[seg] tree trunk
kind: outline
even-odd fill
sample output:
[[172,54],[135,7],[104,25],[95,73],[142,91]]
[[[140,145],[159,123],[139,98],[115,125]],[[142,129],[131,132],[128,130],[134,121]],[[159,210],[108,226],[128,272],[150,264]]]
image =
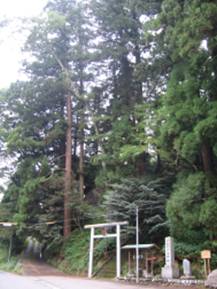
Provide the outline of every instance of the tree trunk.
[[155,173],[157,173],[155,174],[160,173],[161,169],[161,159],[159,154],[158,152],[157,157],[155,169]]
[[77,114],[75,122],[76,122],[74,125],[74,136],[73,151],[73,160],[76,160],[77,152],[78,135],[78,129],[79,131],[78,125],[79,127],[79,121],[78,114]]
[[83,140],[81,140],[80,145],[80,150],[79,167],[79,191],[81,199],[82,201],[84,197],[84,145]]
[[[84,90],[83,75],[84,71],[83,64],[81,61],[79,64],[79,72],[80,82],[79,86],[80,102],[81,103],[80,108],[81,108],[80,115],[80,148],[79,167],[79,190],[81,201],[83,200],[84,196],[84,136],[85,116],[85,111],[84,113],[85,108],[84,99],[83,100],[84,94]],[[81,39],[80,42],[81,44]]]
[[65,163],[65,171],[64,190],[64,238],[68,237],[71,232],[71,210],[70,205],[71,199],[72,179],[72,99],[70,95],[68,95],[67,98],[67,107],[66,105],[67,111],[67,121],[66,142]]
[[203,143],[201,150],[202,161],[203,163],[203,168],[205,173],[210,173],[212,169],[211,152],[211,150],[208,144],[207,143]]
[[84,107],[83,98],[81,101],[81,109],[80,126],[80,148],[79,165],[79,190],[81,202],[83,200],[84,196],[84,120]]
[[[66,238],[70,235],[71,231],[71,203],[72,183],[73,179],[72,168],[72,98],[70,94],[69,94],[68,94],[66,98],[66,116],[67,128],[66,132],[65,155],[65,162],[64,195],[64,229],[63,227],[64,233],[64,238]],[[68,93],[73,93],[74,92],[70,76],[69,71],[64,65],[60,58],[58,57],[54,51],[52,51],[52,53],[57,62],[61,69],[65,77],[65,80],[67,84],[67,87]]]
[[[139,32],[139,27],[142,28],[139,20],[139,16],[138,16],[136,11],[136,7],[134,6],[132,9],[132,17],[134,21],[134,23],[137,23],[137,25],[135,25],[133,30],[134,40],[135,41],[134,46],[135,44],[134,51],[133,51],[136,61],[136,66],[137,68],[140,64],[141,66],[141,59],[140,42],[141,36]],[[135,80],[135,86],[136,92],[135,90],[137,104],[138,103],[141,103],[143,100],[143,94],[142,81],[140,80],[138,80],[138,76]]]
[[139,155],[136,159],[136,168],[137,176],[143,176],[145,173],[145,161],[146,153],[143,153]]

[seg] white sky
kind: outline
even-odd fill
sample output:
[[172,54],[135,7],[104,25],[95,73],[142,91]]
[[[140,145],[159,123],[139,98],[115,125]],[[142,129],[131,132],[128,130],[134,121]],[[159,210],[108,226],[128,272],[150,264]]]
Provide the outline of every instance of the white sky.
[[[17,24],[12,24],[6,31],[0,28],[0,88],[8,87],[10,83],[16,80],[22,76],[19,73],[19,69],[21,68],[21,64],[22,56],[20,50],[24,37],[20,34],[21,32],[16,31],[17,27],[14,26]],[[4,17],[14,20],[19,17],[29,17],[36,16],[40,13],[47,2],[47,0],[0,0],[0,20],[6,18]]]

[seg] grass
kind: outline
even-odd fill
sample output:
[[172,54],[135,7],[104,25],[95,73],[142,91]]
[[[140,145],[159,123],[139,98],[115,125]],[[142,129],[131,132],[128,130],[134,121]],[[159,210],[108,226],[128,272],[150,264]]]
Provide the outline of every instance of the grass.
[[60,256],[56,259],[49,260],[49,264],[50,263],[62,271],[70,274],[77,275],[85,275],[86,273],[88,261],[89,236],[89,232],[87,231],[83,231],[75,230],[72,234],[68,241],[66,242],[61,250]]
[[0,270],[3,271],[11,272],[20,274],[22,271],[22,266],[17,257],[12,256],[9,261],[8,258],[8,251],[6,247],[1,244],[0,245]]
[[[65,244],[62,249],[60,255],[57,259],[49,260],[49,262],[60,270],[67,273],[75,275],[83,276],[87,276],[87,272],[89,256],[89,238],[90,232],[87,230],[74,230],[69,240]],[[95,243],[94,260],[94,272],[100,272],[100,274],[97,274],[97,277],[108,277],[109,275],[114,276],[109,271],[115,271],[114,267],[113,262],[107,262],[109,255],[104,253],[108,250],[107,249],[112,247],[111,241],[106,240],[102,240]],[[103,267],[103,270],[100,268]]]

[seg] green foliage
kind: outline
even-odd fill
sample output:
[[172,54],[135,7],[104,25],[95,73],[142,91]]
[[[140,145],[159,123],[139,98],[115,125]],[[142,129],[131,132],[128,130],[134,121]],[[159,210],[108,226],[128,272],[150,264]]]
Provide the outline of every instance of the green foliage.
[[209,249],[212,253],[211,264],[212,268],[215,268],[217,264],[217,256],[216,252],[217,246],[216,241],[193,242],[182,242],[181,240],[175,242],[175,249],[176,255],[178,259],[183,260],[184,258],[188,258],[193,264],[193,274],[196,274],[198,278],[203,278],[204,273],[202,269],[203,267],[203,262],[201,259],[201,251]]
[[[163,8],[160,17],[161,22],[165,25],[163,36],[169,47],[173,51],[171,56],[173,63],[166,94],[162,96],[162,104],[159,110],[161,122],[159,143],[161,147],[175,155],[175,159],[181,158],[192,163],[201,169],[201,163],[197,162],[201,152],[201,146],[206,142],[214,149],[216,141],[214,134],[216,127],[216,119],[214,110],[216,106],[216,89],[214,84],[215,80],[215,70],[214,65],[216,58],[210,44],[215,42],[216,31],[212,30],[215,22],[211,16],[216,9],[216,4],[205,1],[200,2],[194,1],[186,2],[183,6],[177,1],[166,0],[163,4]],[[207,49],[200,46],[201,44],[207,42]],[[203,7],[206,7],[206,13],[203,13]],[[210,35],[208,31],[213,31]]]
[[64,246],[63,252],[65,259],[60,265],[60,268],[69,272],[76,274],[80,274],[85,272],[87,268],[88,260],[89,237],[89,231],[84,231],[82,232],[78,230],[73,232],[72,236],[70,238]]
[[167,204],[167,215],[169,219],[170,224],[171,232],[178,240],[188,242],[191,244],[195,241],[196,242],[203,243],[207,237],[212,240],[215,236],[215,216],[216,200],[215,198],[216,192],[212,190],[208,181],[203,173],[196,173],[198,174],[185,175],[180,177],[174,187],[174,189],[170,199]]
[[84,231],[76,230],[64,245],[63,249],[63,254],[64,260],[58,264],[58,266],[61,270],[75,274],[81,274],[85,272],[87,267],[88,259],[89,237],[89,233],[88,231]]
[[[69,93],[72,97],[73,175],[74,179],[69,206],[72,210],[71,223],[74,228],[82,228],[85,223],[105,220],[129,220],[131,226],[135,226],[135,204],[140,206],[141,240],[148,239],[161,242],[169,227],[172,235],[179,241],[177,250],[183,255],[195,254],[208,238],[209,244],[215,252],[217,205],[217,183],[215,179],[217,168],[217,25],[216,17],[217,5],[214,1],[202,0],[177,1],[173,0],[155,1],[129,0],[94,0],[88,1],[50,0],[43,16],[33,21],[24,49],[30,56],[24,64],[23,69],[28,76],[28,80],[14,83],[7,91],[2,91],[0,98],[0,157],[9,155],[14,161],[10,182],[0,206],[0,221],[18,221],[17,236],[24,241],[29,234],[43,243],[49,257],[58,253],[58,249],[62,244],[64,193],[65,146],[66,140],[66,98]],[[69,270],[77,273],[85,271],[87,255],[82,255],[82,248],[87,249],[87,235],[75,229],[71,241],[73,246],[68,243],[64,249],[65,259],[61,266],[69,266]],[[113,245],[103,241],[97,245],[96,256],[97,261],[107,251],[111,250]],[[81,175],[85,178],[84,197],[78,194]],[[84,146],[85,150],[83,160],[80,152]],[[56,221],[48,226],[48,221]]]
[[[125,179],[118,183],[110,186],[110,190],[105,195],[103,205],[106,211],[106,218],[110,221],[119,221],[128,220],[130,227],[135,226],[135,216],[136,206],[139,207],[141,241],[146,237],[144,241],[158,239],[159,234],[163,235],[167,233],[167,229],[165,211],[165,205],[170,187],[170,180],[168,179],[159,178],[155,180],[146,178],[147,179]],[[130,233],[135,235],[135,229]]]
[[102,211],[100,207],[98,209],[95,204],[93,205],[87,200],[81,200],[80,194],[79,194],[78,190],[77,190],[73,192],[73,199],[71,203],[72,213],[73,224],[81,230],[82,230],[83,226],[88,223],[98,222],[102,221]]
[[[77,230],[72,233],[70,237],[67,241],[62,248],[62,253],[61,253],[63,260],[59,259],[55,260],[51,260],[52,263],[56,263],[59,269],[63,270],[65,272],[74,274],[79,275],[86,275],[88,266],[89,254],[89,237],[90,233],[89,230]],[[99,241],[95,243],[94,256],[94,267],[97,271],[98,263],[108,257],[109,253],[114,248],[115,244],[114,240],[110,239],[110,240],[105,239]]]
[[181,242],[175,242],[175,248],[176,256],[177,256],[181,259],[188,258],[191,260],[196,260],[200,258],[201,250],[203,249],[203,245],[200,243],[198,243],[200,244],[183,242],[179,241]]
[[[159,149],[160,157],[172,167],[177,173],[177,180],[174,184],[173,191],[167,205],[167,215],[171,233],[186,249],[186,255],[195,252],[194,246],[195,242],[201,248],[207,239],[211,242],[216,238],[215,218],[217,196],[215,178],[217,160],[215,155],[216,139],[216,57],[217,53],[216,48],[216,21],[213,16],[216,12],[217,4],[209,1],[182,1],[164,0],[162,6],[162,10],[158,17],[157,23],[162,29],[160,35],[155,37],[159,48],[163,49],[164,58],[170,66],[166,91],[162,94],[157,104],[157,121],[159,125],[156,130],[157,135],[156,142]],[[167,44],[163,46],[159,39]]]
[[201,207],[200,218],[199,220],[204,227],[209,231],[211,236],[213,236],[215,235],[216,227],[217,207],[217,200],[211,197],[210,197],[203,203]]
[[13,256],[11,257],[9,261],[8,260],[8,251],[7,246],[5,246],[0,240],[0,270],[6,271],[9,272],[20,273],[22,272],[22,268],[21,263],[20,263],[18,258]]
[[[91,35],[86,35],[82,27],[84,18],[81,7],[74,2],[64,1],[50,1],[46,9],[46,16],[41,19],[36,19],[32,22],[32,26],[24,50],[32,55],[24,65],[23,68],[30,76],[28,81],[14,83],[7,92],[1,103],[2,107],[2,132],[7,153],[16,158],[16,169],[11,177],[11,181],[3,200],[3,206],[11,206],[11,218],[18,223],[17,233],[24,240],[30,234],[49,246],[49,253],[61,242],[63,219],[63,203],[65,140],[66,129],[65,112],[65,99],[72,82],[83,81],[89,79],[85,73],[80,80],[81,71],[79,65],[83,65],[83,71],[86,66],[83,62],[87,52],[85,48]],[[76,94],[73,100],[76,108],[75,119],[79,118],[77,112],[80,101]],[[51,227],[46,224],[51,221],[56,222]],[[75,67],[73,74],[69,68]],[[77,124],[76,122],[74,128],[76,134]],[[64,70],[70,70],[69,74]],[[74,159],[78,158],[75,153]],[[73,217],[78,214],[76,211]]]
[[120,159],[124,160],[132,158],[132,159],[136,159],[134,158],[140,155],[145,151],[146,147],[141,145],[140,146],[132,145],[124,145],[121,149],[120,155]]

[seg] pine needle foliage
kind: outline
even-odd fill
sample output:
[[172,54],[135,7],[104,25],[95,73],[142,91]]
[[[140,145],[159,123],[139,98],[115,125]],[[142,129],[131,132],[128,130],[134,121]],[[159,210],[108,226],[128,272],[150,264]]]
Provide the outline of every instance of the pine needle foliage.
[[147,178],[145,179],[124,179],[117,183],[110,186],[110,190],[105,194],[103,206],[105,207],[107,221],[128,221],[131,228],[129,232],[131,236],[135,235],[135,220],[136,206],[138,206],[139,210],[140,231],[141,241],[156,240],[161,234],[161,239],[167,232],[167,228],[165,210],[165,204],[168,197],[170,183],[168,179],[160,178],[153,180]]

